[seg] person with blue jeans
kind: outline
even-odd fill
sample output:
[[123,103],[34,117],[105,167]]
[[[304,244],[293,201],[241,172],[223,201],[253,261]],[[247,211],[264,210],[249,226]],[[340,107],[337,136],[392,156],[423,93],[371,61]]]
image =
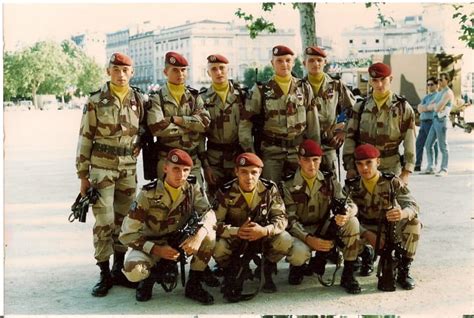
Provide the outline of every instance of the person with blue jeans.
[[454,103],[454,93],[448,86],[450,79],[449,75],[446,73],[441,73],[438,83],[439,85],[439,91],[433,103],[428,106],[428,110],[432,110],[435,112],[433,118],[433,123],[429,133],[425,144],[425,148],[427,152],[428,164],[427,168],[424,174],[435,174],[433,161],[433,148],[435,140],[437,137],[439,147],[442,155],[442,159],[440,171],[435,175],[440,177],[448,175],[448,161],[449,157],[447,139],[447,126],[448,116],[452,106]]
[[[418,106],[418,111],[420,114],[420,127],[418,136],[416,142],[416,159],[414,171],[421,171],[421,167],[425,143],[430,130],[432,125],[434,112],[432,111],[428,111],[427,108],[435,99],[437,94],[438,82],[436,78],[430,77],[427,81],[427,88],[428,94],[423,98],[421,102]],[[434,145],[435,159],[435,163],[436,165],[438,154],[438,149],[437,144]]]

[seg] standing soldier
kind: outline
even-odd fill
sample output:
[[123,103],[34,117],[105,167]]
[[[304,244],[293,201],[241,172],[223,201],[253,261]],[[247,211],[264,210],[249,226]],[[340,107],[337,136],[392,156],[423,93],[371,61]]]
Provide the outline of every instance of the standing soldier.
[[[129,82],[133,75],[132,59],[123,53],[115,53],[111,56],[107,70],[110,80],[99,91],[92,93],[84,109],[82,118],[77,151],[76,166],[77,174],[81,181],[80,192],[84,196],[88,188],[92,186],[97,189],[100,194],[98,201],[93,205],[93,212],[95,219],[93,230],[93,239],[95,250],[95,258],[100,269],[100,280],[93,288],[92,295],[98,297],[105,296],[113,284],[120,284],[132,287],[121,271],[125,253],[127,248],[117,240],[122,222],[135,195],[137,178],[136,173],[136,165],[137,157],[140,151],[138,138],[139,124],[143,117],[143,96],[129,86]],[[109,267],[109,258],[114,253],[114,260],[111,273]]]
[[[253,88],[242,115],[239,127],[239,140],[244,151],[255,152],[261,146],[261,154],[264,162],[263,177],[278,182],[286,171],[295,171],[297,167],[297,147],[305,139],[311,139],[320,142],[318,114],[316,106],[312,104],[313,96],[311,87],[306,81],[295,78],[291,74],[294,63],[294,52],[289,48],[279,44],[272,49],[273,56],[271,61],[275,74],[268,83],[261,85],[257,83]],[[263,128],[258,132],[258,136],[252,136],[252,129],[253,125]],[[252,119],[260,115],[264,120],[260,123],[253,123]],[[261,138],[261,145],[254,146],[253,142],[254,138]]]
[[185,296],[204,304],[213,304],[213,297],[201,286],[202,282],[214,287],[219,285],[218,280],[210,275],[210,271],[207,265],[212,256],[213,249],[215,244],[215,215],[201,189],[199,185],[195,184],[196,178],[188,178],[193,165],[193,160],[187,153],[179,149],[173,149],[168,153],[163,169],[166,178],[147,184],[140,192],[123,223],[120,237],[120,241],[132,248],[126,259],[124,270],[126,277],[133,282],[140,282],[136,291],[136,300],[141,301],[148,301],[152,296],[152,292],[155,281],[164,282],[160,278],[177,272],[176,262],[172,270],[166,274],[164,268],[170,268],[163,264],[167,261],[177,261],[181,253],[169,245],[167,237],[172,235],[181,228],[194,210],[201,218],[202,225],[196,233],[185,240],[180,246],[186,255],[193,255],[190,267],[189,276],[185,289]]
[[[340,171],[338,151],[344,142],[345,134],[344,130],[345,126],[345,114],[355,105],[355,98],[345,84],[340,81],[332,78],[323,71],[326,64],[326,53],[322,48],[315,46],[305,48],[305,59],[303,63],[308,73],[307,78],[312,87],[315,101],[313,103],[317,106],[320,126],[321,145],[324,152],[321,164],[321,170],[331,171],[336,176],[336,164]],[[337,119],[340,115],[343,119]]]
[[[397,255],[398,259],[397,274],[396,280],[403,289],[409,290],[415,288],[415,281],[408,273],[416,251],[421,230],[421,224],[418,218],[419,207],[404,182],[393,174],[380,172],[378,168],[381,162],[379,149],[369,144],[357,146],[354,153],[354,158],[359,176],[352,181],[352,188],[356,190],[351,195],[354,203],[358,206],[361,238],[369,243],[372,247],[376,247],[378,225],[383,219],[394,224],[396,228],[396,234],[400,239],[404,253]],[[372,259],[367,252],[362,260],[361,275],[366,276],[370,274],[372,267]],[[380,241],[387,240],[382,231]],[[384,244],[380,243],[379,249]],[[390,202],[392,197],[394,202]]]
[[208,191],[210,197],[214,197],[219,184],[223,184],[235,178],[234,169],[234,161],[236,156],[241,152],[238,137],[238,127],[240,119],[240,109],[244,108],[245,100],[245,96],[242,90],[238,86],[228,79],[228,61],[226,57],[218,54],[214,54],[207,57],[208,63],[208,75],[212,78],[212,83],[210,87],[201,91],[201,95],[204,102],[204,106],[209,112],[211,120],[207,135],[207,150],[202,144],[200,156],[204,170],[204,175],[208,186]]
[[[375,146],[381,153],[379,170],[383,172],[390,172],[400,177],[403,182],[408,183],[409,174],[413,172],[415,164],[415,118],[414,111],[405,98],[393,93],[390,89],[392,79],[390,66],[382,63],[375,63],[370,66],[368,70],[370,77],[370,84],[373,89],[372,94],[365,100],[355,105],[348,122],[346,139],[343,149],[344,166],[347,172],[347,178],[351,178],[357,175],[356,167],[354,163],[354,149],[361,144],[370,144]],[[399,147],[403,142],[404,154],[401,158],[399,152]]]
[[167,78],[167,83],[160,88],[158,92],[152,95],[150,100],[152,104],[151,108],[148,112],[147,120],[148,126],[152,134],[158,137],[159,158],[157,168],[158,179],[163,179],[163,168],[166,156],[171,149],[176,148],[184,150],[190,154],[193,159],[193,167],[192,174],[196,176],[198,184],[202,186],[201,162],[198,158],[198,146],[204,137],[204,133],[210,122],[209,114],[203,106],[203,102],[197,91],[185,86],[188,62],[183,56],[175,52],[168,52],[165,56],[165,65],[164,73]]
[[[321,237],[317,230],[322,229],[330,214],[334,198],[344,200],[341,186],[335,177],[331,172],[321,172],[319,168],[322,160],[323,152],[320,146],[312,140],[306,140],[299,146],[298,159],[299,167],[293,177],[283,183],[284,200],[288,215],[288,230],[294,238],[293,244],[288,257],[290,264],[290,270],[288,279],[290,284],[295,285],[301,284],[304,274],[303,265],[310,259],[312,251],[316,251],[316,257],[311,260],[309,269],[323,276],[326,259],[321,252],[328,253],[334,247],[335,237],[331,240]],[[356,217],[357,207],[349,201],[348,207],[344,214],[335,214],[335,222],[340,229],[337,235],[344,245],[343,251],[344,261],[344,268],[341,278],[341,286],[345,288],[347,292],[355,294],[361,291],[359,284],[354,277],[354,264],[358,254],[359,223]],[[322,264],[316,268],[317,257],[321,257]]]
[[272,279],[272,273],[276,271],[278,261],[286,255],[292,244],[292,237],[285,230],[287,220],[284,204],[275,183],[264,179],[260,179],[263,163],[259,157],[252,153],[242,153],[236,159],[235,173],[237,178],[222,186],[218,193],[216,202],[218,205],[216,209],[217,225],[217,239],[214,257],[219,266],[224,269],[224,285],[223,289],[224,297],[230,301],[239,301],[234,298],[230,289],[239,269],[231,267],[238,264],[232,261],[243,246],[263,238],[263,272],[265,280],[262,291],[270,293],[276,292],[276,287]]

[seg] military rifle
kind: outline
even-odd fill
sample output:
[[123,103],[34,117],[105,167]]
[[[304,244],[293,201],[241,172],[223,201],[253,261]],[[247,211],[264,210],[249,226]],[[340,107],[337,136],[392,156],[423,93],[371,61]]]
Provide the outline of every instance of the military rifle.
[[[332,198],[329,207],[326,220],[317,228],[313,235],[319,238],[330,241],[335,241],[338,248],[343,248],[344,244],[339,236],[340,228],[337,224],[335,219],[336,215],[345,215],[348,208],[347,202],[352,190],[350,186],[345,198]],[[335,281],[335,276],[341,265],[340,259],[336,265],[336,268],[333,274],[332,280],[328,281],[324,281],[323,277],[329,253],[330,252],[316,251],[315,256],[310,262],[311,269],[317,274],[319,282],[324,286],[329,287],[333,285]]]
[[82,223],[86,223],[86,218],[90,203],[91,204],[95,204],[100,196],[99,191],[93,187],[88,187],[90,188],[86,191],[86,195],[84,197],[80,192],[78,195],[74,203],[72,204],[71,209],[72,213],[68,217],[69,222],[72,222],[77,219]]
[[153,180],[157,178],[158,149],[158,144],[150,130],[146,122],[147,112],[151,107],[151,101],[149,98],[144,108],[145,112],[145,119],[144,123],[140,125],[139,131],[140,139],[140,146],[142,149],[143,171],[145,180]]

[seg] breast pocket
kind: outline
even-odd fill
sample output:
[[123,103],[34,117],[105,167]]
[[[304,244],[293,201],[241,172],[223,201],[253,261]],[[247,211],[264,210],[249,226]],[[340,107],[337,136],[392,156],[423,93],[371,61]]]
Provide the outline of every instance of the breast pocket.
[[115,124],[117,115],[116,112],[114,105],[101,105],[97,107],[97,119],[100,123],[108,125],[109,124]]

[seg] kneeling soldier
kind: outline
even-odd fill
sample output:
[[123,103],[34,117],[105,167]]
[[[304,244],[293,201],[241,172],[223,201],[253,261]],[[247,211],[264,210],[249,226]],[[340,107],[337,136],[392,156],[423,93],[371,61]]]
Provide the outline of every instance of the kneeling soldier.
[[238,260],[243,246],[247,246],[258,240],[263,239],[263,258],[262,262],[265,281],[263,291],[269,293],[276,292],[276,287],[272,279],[272,273],[276,272],[277,267],[276,263],[287,254],[292,244],[292,236],[284,230],[287,225],[287,219],[284,205],[275,183],[261,178],[263,163],[259,157],[252,153],[244,153],[237,156],[235,171],[237,178],[227,183],[218,191],[216,200],[217,232],[217,239],[214,257],[219,266],[223,268],[225,274],[223,292],[226,299],[230,301],[238,301],[240,295],[233,295],[231,288],[236,276],[233,260]]
[[284,202],[288,212],[288,230],[295,238],[288,257],[290,264],[290,270],[288,279],[290,284],[298,285],[302,282],[304,273],[303,266],[310,258],[312,251],[316,251],[316,258],[312,258],[309,270],[314,271],[319,275],[323,275],[326,262],[325,256],[333,248],[335,241],[340,240],[343,244],[344,268],[341,279],[341,286],[345,288],[348,293],[360,293],[361,289],[353,274],[355,261],[358,253],[359,225],[356,217],[357,207],[349,201],[345,214],[335,214],[335,221],[339,229],[335,238],[330,240],[322,238],[318,229],[322,228],[330,215],[331,204],[334,198],[344,200],[341,186],[333,174],[329,172],[321,172],[319,168],[322,160],[323,152],[319,144],[309,139],[300,144],[298,154],[298,161],[299,167],[293,177],[283,183]]
[[[158,180],[143,187],[123,223],[120,237],[120,241],[132,248],[126,258],[123,271],[128,280],[135,282],[140,282],[136,292],[136,300],[141,301],[148,301],[152,295],[152,290],[155,282],[163,282],[163,278],[167,273],[162,273],[163,264],[170,261],[177,261],[180,256],[180,251],[170,246],[168,241],[169,237],[179,231],[194,210],[200,215],[202,225],[196,233],[180,244],[179,249],[187,255],[193,255],[190,267],[189,276],[185,289],[185,296],[205,304],[213,304],[213,297],[202,287],[201,282],[205,282],[209,286],[217,287],[220,283],[211,274],[207,265],[212,255],[215,243],[215,215],[196,180],[189,175],[193,165],[192,159],[184,150],[174,149],[168,153],[164,167],[164,180]],[[175,263],[171,268],[172,274],[177,272],[177,267]]]
[[[400,178],[388,173],[383,173],[378,170],[380,163],[380,151],[371,144],[366,144],[356,147],[354,154],[356,166],[359,176],[352,180],[354,191],[351,196],[354,202],[358,206],[361,238],[367,241],[372,246],[376,248],[382,248],[387,239],[384,231],[380,231],[379,239],[376,234],[380,223],[392,223],[395,227],[395,240],[398,236],[398,241],[393,243],[399,244],[400,248],[395,251],[398,257],[397,274],[397,281],[403,289],[409,290],[415,288],[415,280],[409,276],[409,269],[415,254],[421,230],[421,224],[418,218],[419,207],[407,187]],[[365,271],[364,275],[370,274],[370,268],[372,267],[370,253],[363,253],[363,257],[361,270]],[[378,240],[380,246],[376,246]]]

